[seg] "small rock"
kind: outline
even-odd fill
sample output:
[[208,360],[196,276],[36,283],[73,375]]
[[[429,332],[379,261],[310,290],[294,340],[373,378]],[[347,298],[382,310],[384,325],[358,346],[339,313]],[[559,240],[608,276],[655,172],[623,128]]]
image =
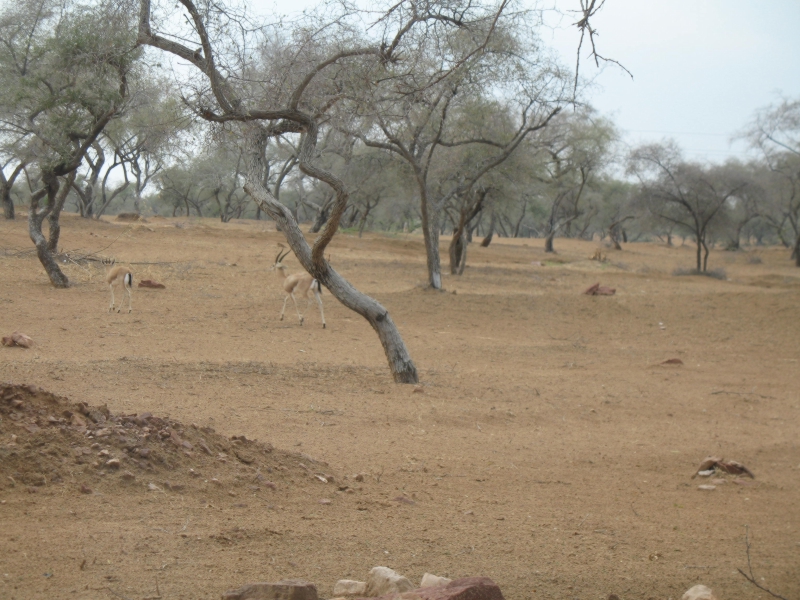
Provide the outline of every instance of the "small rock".
[[258,583],[248,584],[238,589],[228,591],[222,594],[222,600],[317,600],[318,596],[315,584],[299,580],[284,580],[274,583]]
[[2,346],[17,346],[25,348],[31,348],[34,342],[30,337],[22,333],[18,332],[14,332],[11,336],[3,337],[2,340]]
[[149,448],[139,448],[137,451],[138,455],[142,458],[143,458],[147,459],[150,455],[151,451]]
[[325,498],[320,500],[319,499],[319,504],[328,505],[332,504],[332,501],[329,499]]
[[84,494],[92,494],[93,490],[84,484],[81,484],[80,488],[80,492]]
[[354,476],[354,480],[358,482],[363,482],[366,474],[364,473],[359,473]]
[[[502,593],[496,583],[487,577],[472,577],[455,580],[446,585],[416,589],[410,593],[401,595],[400,598],[407,598],[417,600],[504,600]],[[397,598],[397,595],[392,594],[383,597],[379,600],[388,600]]]
[[437,576],[429,573],[425,573],[422,578],[420,585],[420,588],[436,587],[448,585],[453,580],[446,577]]
[[715,470],[714,469],[710,469],[708,470],[699,471],[698,470],[697,475],[703,477],[708,477],[714,474]]
[[163,284],[150,279],[141,280],[138,284],[139,289],[140,288],[161,289],[165,289],[166,286]]
[[699,490],[708,491],[712,491],[716,489],[716,486],[712,485],[699,485],[698,488]]
[[124,471],[121,475],[122,480],[131,481],[135,479],[135,476],[132,472],[128,471]]
[[704,585],[699,584],[694,586],[685,592],[681,599],[682,600],[718,600],[711,589]]
[[353,580],[340,580],[334,585],[333,592],[334,596],[341,597],[347,597],[349,596],[354,597],[365,596],[367,583]]
[[678,358],[671,358],[673,359],[668,359],[660,363],[662,365],[675,365],[679,366],[684,364],[682,360]]
[[370,570],[367,580],[366,596],[375,597],[393,593],[401,593],[413,590],[415,586],[405,577],[400,575],[390,568],[382,566],[376,566]]
[[106,466],[110,468],[116,469],[120,467],[120,460],[117,458],[112,458],[105,463]]
[[148,486],[147,485],[149,491],[162,491],[161,488],[156,485],[152,483],[149,483]]

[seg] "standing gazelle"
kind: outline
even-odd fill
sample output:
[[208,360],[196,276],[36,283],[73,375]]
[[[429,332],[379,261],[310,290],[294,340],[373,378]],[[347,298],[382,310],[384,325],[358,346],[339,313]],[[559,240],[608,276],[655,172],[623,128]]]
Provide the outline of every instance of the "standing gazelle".
[[[114,285],[120,285],[127,294],[129,302],[129,314],[132,310],[131,301],[132,272],[129,268],[121,266],[115,266],[109,270],[106,277],[106,281],[109,286],[111,294],[111,303],[109,307],[109,312],[113,312],[115,306]],[[122,301],[116,311],[120,312],[122,305]]]
[[[286,270],[286,266],[282,264],[282,260],[288,255],[291,250],[287,250],[283,255],[280,249],[275,259],[275,263],[270,269],[277,271],[278,276],[283,283],[283,287],[286,295],[280,317],[280,321],[284,319],[284,314],[287,302],[291,297],[297,311],[301,326],[304,321],[304,317],[299,311],[295,294],[297,294],[307,299],[306,311],[310,305],[311,300],[308,295],[308,291],[312,291],[319,306],[323,328],[326,328],[322,302],[320,294],[321,290],[321,284],[308,273],[299,273],[287,275]],[[279,244],[280,248],[284,248],[283,244]]]

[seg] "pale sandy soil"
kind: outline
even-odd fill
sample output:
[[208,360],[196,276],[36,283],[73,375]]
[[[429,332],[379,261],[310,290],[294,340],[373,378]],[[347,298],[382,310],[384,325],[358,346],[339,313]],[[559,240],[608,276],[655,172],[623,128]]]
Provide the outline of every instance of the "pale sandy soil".
[[[598,244],[557,239],[557,256],[545,256],[541,240],[496,240],[487,250],[472,244],[465,276],[444,278],[448,294],[424,291],[424,253],[419,236],[338,235],[331,246],[332,264],[358,287],[379,299],[392,313],[421,372],[422,392],[392,383],[377,338],[366,323],[325,294],[326,331],[312,307],[302,328],[293,317],[277,320],[283,296],[271,265],[280,235],[260,223],[221,224],[210,220],[156,219],[144,224],[84,221],[68,214],[63,221],[63,249],[75,252],[98,252],[132,264],[136,279],[159,279],[167,290],[134,290],[133,314],[108,314],[102,265],[64,265],[75,286],[65,291],[50,287],[30,248],[24,221],[0,222],[0,334],[22,331],[37,341],[34,349],[0,348],[0,380],[38,385],[55,393],[126,414],[148,412],[222,433],[259,439],[289,452],[277,490],[235,487],[242,465],[210,463],[199,478],[190,478],[183,462],[171,473],[136,472],[136,482],[123,485],[118,475],[62,459],[63,481],[29,491],[0,460],[0,599],[124,598],[162,598],[211,599],[246,582],[295,578],[311,579],[328,598],[337,578],[363,579],[370,566],[387,565],[417,581],[425,571],[448,576],[485,575],[497,580],[507,599],[568,598],[676,599],[695,582],[713,587],[721,599],[767,598],[736,572],[747,565],[744,536],[749,526],[754,570],[763,583],[789,599],[800,595],[800,275],[783,248],[758,248],[738,253],[712,252],[711,267],[724,267],[729,281],[670,275],[675,268],[692,266],[694,248],[630,243],[603,264],[587,260]],[[739,485],[730,477],[713,491],[699,491],[692,473],[709,453],[741,461],[757,475],[753,485]],[[320,482],[295,464],[310,457],[354,494]],[[597,281],[618,289],[613,297],[585,297],[581,291]],[[168,480],[186,485],[181,491],[148,492],[146,484]],[[10,443],[15,424],[0,420],[0,448]],[[216,475],[230,490],[208,487]],[[671,357],[683,360],[683,366],[660,366]],[[80,494],[80,484],[90,485],[96,493]]]

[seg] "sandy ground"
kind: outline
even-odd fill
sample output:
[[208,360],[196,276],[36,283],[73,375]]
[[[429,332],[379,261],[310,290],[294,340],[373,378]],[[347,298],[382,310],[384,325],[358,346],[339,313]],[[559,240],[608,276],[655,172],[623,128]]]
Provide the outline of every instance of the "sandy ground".
[[[58,459],[60,476],[35,487],[13,479],[15,466],[0,460],[0,598],[17,600],[62,598],[211,599],[246,582],[301,578],[315,582],[325,598],[338,578],[363,579],[371,566],[388,565],[417,582],[426,571],[452,577],[481,574],[496,579],[507,598],[677,598],[696,582],[711,586],[721,599],[767,598],[736,571],[747,566],[745,531],[749,529],[753,570],[761,583],[788,598],[800,597],[800,276],[783,248],[757,248],[738,253],[712,252],[709,266],[725,268],[728,280],[672,276],[675,267],[692,267],[694,248],[630,243],[603,263],[587,260],[598,244],[556,239],[557,255],[545,256],[541,240],[496,240],[487,250],[472,244],[464,277],[445,276],[446,294],[425,291],[424,249],[418,236],[338,235],[330,247],[334,267],[390,310],[421,373],[421,390],[392,384],[378,339],[366,323],[325,294],[326,331],[312,305],[302,328],[291,311],[279,322],[282,291],[270,268],[280,236],[263,222],[220,224],[210,220],[152,219],[147,223],[91,222],[65,215],[61,247],[73,254],[98,253],[132,265],[136,278],[162,281],[166,290],[134,290],[132,314],[106,312],[109,298],[100,264],[64,264],[73,288],[52,289],[31,248],[24,220],[0,223],[0,334],[22,331],[37,341],[34,349],[0,348],[0,380],[37,385],[56,394],[123,414],[151,413],[184,424],[271,443],[277,452],[248,466],[232,459],[197,458],[199,477],[189,476],[194,455],[155,470],[135,470],[134,482],[66,455]],[[755,472],[755,481],[728,476],[712,491],[701,491],[692,475],[707,454],[738,460]],[[14,447],[15,422],[0,419],[0,450]],[[588,297],[581,291],[597,281],[618,289],[614,297]],[[270,474],[277,488],[244,485],[255,468]],[[312,470],[335,476],[324,484]],[[676,357],[683,365],[660,365]]]

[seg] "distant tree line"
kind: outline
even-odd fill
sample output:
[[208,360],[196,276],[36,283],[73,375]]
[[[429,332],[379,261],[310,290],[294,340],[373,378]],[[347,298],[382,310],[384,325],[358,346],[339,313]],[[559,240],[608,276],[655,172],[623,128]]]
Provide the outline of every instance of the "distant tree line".
[[[347,19],[364,15],[320,13],[294,23],[294,38],[279,27],[251,23],[248,16],[212,3],[181,3],[191,16],[188,34],[198,36],[203,18],[215,28],[207,37],[218,56],[219,81],[245,98],[268,90],[284,99],[307,67],[326,55],[336,57],[303,86],[304,99],[319,112],[313,160],[345,185],[349,196],[336,219],[338,228],[353,231],[421,231],[426,239],[430,286],[440,288],[439,238],[448,235],[450,273],[463,273],[468,245],[478,235],[486,246],[494,236],[542,238],[546,251],[554,251],[556,237],[608,240],[615,247],[629,240],[690,240],[697,245],[697,270],[707,270],[709,248],[738,249],[744,243],[783,244],[800,266],[800,100],[786,100],[758,112],[743,134],[762,157],[746,163],[732,160],[720,165],[687,161],[672,141],[648,145],[623,153],[614,123],[593,111],[574,74],[556,62],[542,42],[536,12],[512,11],[508,1],[495,5],[411,2],[389,7],[380,20],[384,37],[372,39]],[[103,0],[86,3],[26,0],[6,6],[0,16],[0,158],[0,194],[5,218],[14,219],[16,205],[29,207],[31,235],[49,274],[54,268],[47,255],[58,250],[58,214],[66,208],[88,219],[119,212],[240,219],[272,218],[245,190],[249,152],[231,124],[242,117],[214,114],[221,94],[199,75],[169,76],[170,59],[153,51],[175,43],[169,35],[154,45],[141,37],[141,2]],[[336,193],[327,182],[301,169],[303,126],[288,127],[269,135],[264,145],[262,183],[312,233],[321,231],[336,207]],[[200,72],[209,70],[202,46],[192,59]],[[310,30],[335,23],[324,36]],[[242,38],[245,25],[259,34]],[[49,218],[49,238],[40,230]],[[179,18],[167,10],[160,18]]]

